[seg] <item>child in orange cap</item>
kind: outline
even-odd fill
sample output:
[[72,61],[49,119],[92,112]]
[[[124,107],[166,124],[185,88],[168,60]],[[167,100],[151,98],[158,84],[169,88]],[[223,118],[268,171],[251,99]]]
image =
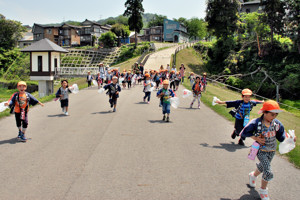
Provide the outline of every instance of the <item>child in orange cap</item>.
[[196,79],[196,78],[193,72],[191,72],[189,77],[188,78],[190,81],[191,88],[194,84]]
[[143,98],[144,103],[146,100],[147,97],[147,101],[148,105],[150,103],[151,93],[151,87],[153,86],[150,75],[149,74],[145,74],[144,90],[143,90],[145,94],[145,96]]
[[160,78],[159,73],[157,70],[154,76],[153,80],[156,84],[156,90],[160,89],[159,88],[160,82]]
[[[234,109],[229,112],[235,119],[235,124],[234,128],[235,128],[231,136],[233,140],[235,137],[240,135],[240,133],[247,124],[249,121],[250,117],[250,113],[254,105],[255,106],[259,103],[264,103],[261,101],[251,101],[252,91],[249,89],[245,89],[243,90],[242,91],[242,100],[228,101],[216,101],[216,103],[221,104],[226,104],[227,108],[234,107]],[[245,137],[241,137],[239,140],[238,144],[240,145],[244,145],[244,143]]]
[[[249,180],[251,188],[256,186],[256,179],[258,175],[263,174],[262,177],[261,187],[259,192],[261,199],[265,200],[269,200],[269,197],[267,187],[269,181],[273,179],[273,173],[271,169],[271,162],[276,152],[277,144],[276,138],[280,142],[284,141],[287,135],[285,133],[284,127],[280,121],[276,119],[278,113],[282,112],[279,105],[276,101],[271,100],[265,102],[260,110],[263,113],[261,117],[254,119],[242,130],[241,135],[244,137],[250,137],[259,144],[259,149],[257,155],[258,160],[261,162],[257,164],[257,167],[255,171],[249,173]],[[296,136],[293,141],[296,142]]]
[[174,91],[176,89],[175,85],[175,81],[176,75],[174,70],[172,70],[169,76],[170,85],[170,89],[172,89]]
[[181,76],[179,70],[176,74],[175,79],[175,85],[176,87],[174,91],[177,91],[178,90],[181,79]]
[[196,78],[196,83],[194,83],[193,87],[192,85],[193,97],[194,97],[193,100],[190,105],[190,108],[192,108],[194,103],[196,100],[197,98],[198,102],[198,109],[200,109],[200,103],[201,95],[203,88],[202,84],[201,83],[200,78],[198,75]]
[[25,142],[28,140],[25,136],[26,130],[28,126],[28,118],[29,106],[32,105],[41,104],[39,105],[44,106],[44,104],[40,102],[28,92],[26,92],[27,86],[26,82],[22,81],[20,81],[17,85],[17,89],[20,91],[13,94],[7,103],[5,103],[5,106],[9,106],[11,109],[11,113],[15,113],[16,124],[18,128],[19,132],[17,137],[20,141]]
[[[168,79],[163,82],[163,88],[158,91],[157,93],[157,97],[162,99],[162,107],[163,117],[163,121],[166,120],[166,122],[169,122],[170,108],[171,103],[170,102],[170,98],[175,96],[174,92],[170,89],[168,89],[169,83]],[[167,114],[167,117],[164,115]]]

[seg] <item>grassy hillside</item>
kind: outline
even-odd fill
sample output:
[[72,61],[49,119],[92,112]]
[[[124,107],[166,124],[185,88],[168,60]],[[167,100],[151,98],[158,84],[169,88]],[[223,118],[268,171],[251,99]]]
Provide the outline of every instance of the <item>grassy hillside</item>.
[[[234,100],[241,99],[240,93],[232,91],[221,85],[209,83],[207,89],[206,93],[204,93],[201,100],[205,104],[215,111],[219,114],[223,116],[227,119],[233,122],[234,118],[227,112],[231,111],[225,107],[220,105],[212,106],[212,100],[215,95],[217,97],[223,101],[230,100]],[[177,54],[176,61],[176,65],[178,66],[182,63],[184,63],[188,71],[193,71],[197,73],[200,73],[207,70],[202,69],[201,60],[198,54],[192,48],[184,49]],[[298,138],[300,138],[300,111],[293,111],[293,113],[286,111],[279,114],[277,118],[284,124],[286,130],[294,130]],[[289,161],[295,164],[295,166],[300,168],[300,139],[298,139],[295,149],[289,153],[284,156],[288,157]],[[260,116],[258,112],[262,105],[255,106],[251,114],[251,119],[256,118]],[[192,89],[187,79],[186,78],[184,85],[187,89]],[[230,133],[227,134],[230,136]]]

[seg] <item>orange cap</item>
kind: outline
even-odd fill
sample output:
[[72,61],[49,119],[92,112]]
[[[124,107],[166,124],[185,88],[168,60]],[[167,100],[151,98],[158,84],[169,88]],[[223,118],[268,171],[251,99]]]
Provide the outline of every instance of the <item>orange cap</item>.
[[279,113],[283,111],[281,110],[279,105],[276,101],[272,100],[270,100],[265,102],[264,102],[263,106],[260,110],[259,113],[262,113],[264,111],[268,111],[274,113]]
[[164,80],[163,83],[163,85],[169,85],[169,81],[168,80]]
[[22,81],[18,82],[17,86],[18,86],[22,85],[27,86],[26,82]]
[[252,91],[249,89],[246,89],[242,90],[242,95],[250,95],[251,96],[252,95]]
[[150,75],[149,74],[145,74],[145,77],[150,77]]
[[173,71],[172,69],[171,73],[175,73],[174,69]]

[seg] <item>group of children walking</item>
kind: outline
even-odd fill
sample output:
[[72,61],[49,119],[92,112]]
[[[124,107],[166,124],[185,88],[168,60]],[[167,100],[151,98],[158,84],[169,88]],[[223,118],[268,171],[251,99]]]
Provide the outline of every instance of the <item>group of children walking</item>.
[[[287,136],[284,127],[280,121],[276,119],[281,110],[278,103],[274,101],[265,101],[251,100],[252,92],[249,88],[242,90],[242,100],[226,101],[217,100],[216,104],[224,104],[228,108],[233,107],[230,113],[235,119],[234,130],[231,135],[232,140],[239,136],[238,145],[244,145],[245,137],[249,137],[258,143],[259,148],[257,153],[257,157],[259,161],[255,170],[249,173],[249,185],[255,188],[257,177],[262,174],[261,188],[259,190],[260,197],[264,200],[269,200],[267,185],[274,177],[271,167],[271,162],[275,154],[277,145],[277,140],[282,143]],[[102,90],[107,90],[110,105],[116,113],[117,100],[121,91],[121,87],[119,84],[119,79],[124,77],[123,81],[126,80],[129,88],[131,87],[131,83],[139,80],[144,81],[143,85],[144,87],[143,91],[145,95],[143,98],[144,102],[150,103],[151,96],[154,86],[157,91],[156,95],[160,100],[161,108],[162,106],[163,121],[170,122],[170,112],[171,104],[170,99],[175,96],[175,92],[179,84],[175,83],[175,90],[173,82],[180,78],[180,74],[177,74],[173,69],[169,74],[166,70],[154,71],[146,71],[143,76],[139,71],[137,74],[130,71],[121,74],[115,69],[107,72],[106,77],[98,75],[95,79],[101,84],[106,83]],[[25,135],[28,125],[28,118],[29,106],[39,104],[44,107],[44,104],[40,102],[34,97],[30,93],[26,92],[27,86],[26,82],[20,81],[17,85],[18,92],[14,93],[5,105],[10,107],[12,111],[15,115],[16,125],[18,129],[18,139],[23,142],[28,141]],[[198,108],[200,108],[200,101],[201,95],[206,87],[206,73],[204,73],[202,78],[193,73],[188,77],[192,86],[193,100],[190,105],[191,109],[196,99],[198,102]],[[68,86],[68,80],[61,80],[61,87],[56,91],[56,96],[60,101],[62,110],[65,115],[68,115],[69,98],[72,88]],[[264,103],[260,111],[262,113],[261,117],[250,121],[250,113],[255,105]],[[87,76],[87,81],[90,87],[93,77],[89,72]],[[163,88],[159,88],[161,84]],[[297,141],[295,136],[294,141]]]

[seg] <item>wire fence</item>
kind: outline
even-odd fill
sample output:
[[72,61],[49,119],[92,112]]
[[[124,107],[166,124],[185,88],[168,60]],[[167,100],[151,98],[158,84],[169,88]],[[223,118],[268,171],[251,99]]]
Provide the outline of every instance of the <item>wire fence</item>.
[[[174,54],[173,65],[177,64],[176,63],[176,56],[178,52],[186,48],[191,47],[195,45],[195,43],[188,43],[190,44],[186,44],[182,45],[176,49]],[[210,78],[207,78],[207,80],[213,83],[217,83],[227,87],[228,88],[235,90],[239,92],[243,91],[242,90],[242,89],[226,84],[215,80]],[[278,102],[279,104],[284,106],[295,110],[300,111],[300,109],[283,103],[279,102]],[[264,100],[270,100],[269,98],[261,96],[262,95],[253,94],[253,96],[260,98]]]
[[[243,91],[242,90],[242,89],[226,84],[215,80],[210,78],[207,78],[207,80],[213,83],[217,83],[227,87],[228,88],[235,90],[239,92]],[[286,104],[279,102],[277,102],[281,105],[294,109],[300,111],[300,109]],[[264,100],[269,100],[271,99],[261,96],[262,95],[253,94],[253,96],[260,98]]]

